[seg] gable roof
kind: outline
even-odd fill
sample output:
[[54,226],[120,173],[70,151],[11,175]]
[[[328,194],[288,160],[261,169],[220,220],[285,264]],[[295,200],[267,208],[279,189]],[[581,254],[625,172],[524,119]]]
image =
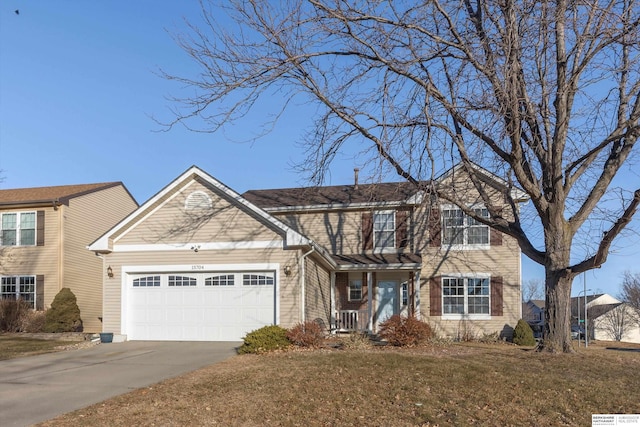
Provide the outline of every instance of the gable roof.
[[[17,205],[59,205],[63,204],[68,205],[70,200],[90,193],[103,190],[120,185],[127,190],[122,182],[109,182],[103,183],[68,185],[0,190],[0,206]],[[130,195],[132,199],[136,200]]]
[[354,207],[380,206],[382,205],[391,206],[407,203],[411,203],[410,199],[420,191],[414,185],[408,182],[394,182],[389,183],[347,185],[257,190],[250,190],[241,195],[246,199],[257,206],[268,211],[319,208]]
[[211,176],[196,166],[192,166],[144,203],[137,209],[87,247],[97,253],[111,252],[112,236],[117,236],[140,221],[154,208],[164,203],[169,195],[179,191],[188,181],[197,180],[208,185],[225,196],[237,206],[242,208],[251,215],[269,225],[275,230],[282,232],[287,246],[311,246],[330,263],[334,264],[324,250],[309,239],[283,223],[241,196],[236,192]]

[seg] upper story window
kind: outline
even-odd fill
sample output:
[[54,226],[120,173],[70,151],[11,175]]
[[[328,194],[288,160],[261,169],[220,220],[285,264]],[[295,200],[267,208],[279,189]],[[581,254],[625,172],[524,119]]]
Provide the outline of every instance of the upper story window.
[[395,232],[396,228],[395,223],[395,211],[378,211],[373,213],[373,233],[374,249],[395,248]]
[[17,212],[15,213],[5,213],[1,215],[0,227],[1,231],[0,236],[0,245],[5,246],[31,246],[36,244],[36,212]]
[[[460,208],[445,208],[442,212],[443,236],[443,244],[449,246],[489,246],[489,227],[486,225],[464,214]],[[474,212],[478,215],[484,218],[489,218],[489,214],[487,208],[475,208]]]

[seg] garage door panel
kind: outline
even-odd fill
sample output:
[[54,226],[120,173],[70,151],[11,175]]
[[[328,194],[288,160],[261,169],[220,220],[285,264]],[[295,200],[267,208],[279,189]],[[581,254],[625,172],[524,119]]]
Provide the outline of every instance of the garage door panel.
[[[131,340],[176,340],[233,341],[240,340],[249,332],[265,325],[273,324],[275,319],[275,272],[244,273],[240,272],[220,274],[204,272],[198,275],[174,273],[139,275],[132,275],[129,281],[128,294],[129,320],[126,332]],[[193,278],[197,279],[195,287],[184,285],[194,283]],[[138,286],[131,286],[135,282]]]

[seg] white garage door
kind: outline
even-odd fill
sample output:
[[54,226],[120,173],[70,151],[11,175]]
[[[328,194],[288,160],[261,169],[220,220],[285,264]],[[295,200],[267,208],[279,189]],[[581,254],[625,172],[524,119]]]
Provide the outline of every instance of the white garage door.
[[128,276],[128,312],[127,331],[128,339],[135,340],[206,341],[239,341],[250,331],[275,323],[275,272],[206,272],[202,273],[183,273],[137,274]]

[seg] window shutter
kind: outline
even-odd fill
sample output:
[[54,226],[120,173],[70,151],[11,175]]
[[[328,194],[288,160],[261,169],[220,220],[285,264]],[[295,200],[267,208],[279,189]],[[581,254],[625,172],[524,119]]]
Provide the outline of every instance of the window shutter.
[[496,276],[491,278],[491,284],[490,282],[491,290],[491,316],[503,316],[503,278],[500,276]]
[[36,298],[35,296],[36,304],[36,310],[40,311],[44,310],[44,275],[37,275],[36,278]]
[[396,248],[406,248],[408,245],[408,210],[397,210],[395,215],[396,219],[396,231],[395,235],[396,241]]
[[44,246],[45,236],[45,211],[37,211],[36,220],[36,237],[37,235],[36,242],[36,246]]
[[490,245],[493,246],[498,246],[502,245],[502,233],[494,229],[489,228],[490,240]]
[[441,280],[441,276],[438,276],[430,278],[430,316],[441,316],[442,314]]
[[442,233],[442,229],[440,215],[440,211],[438,207],[431,207],[428,220],[429,235],[430,243],[429,242],[430,247],[440,247],[442,243],[441,235]]
[[364,212],[362,215],[362,231],[363,251],[372,250],[373,248],[373,214],[370,212]]

